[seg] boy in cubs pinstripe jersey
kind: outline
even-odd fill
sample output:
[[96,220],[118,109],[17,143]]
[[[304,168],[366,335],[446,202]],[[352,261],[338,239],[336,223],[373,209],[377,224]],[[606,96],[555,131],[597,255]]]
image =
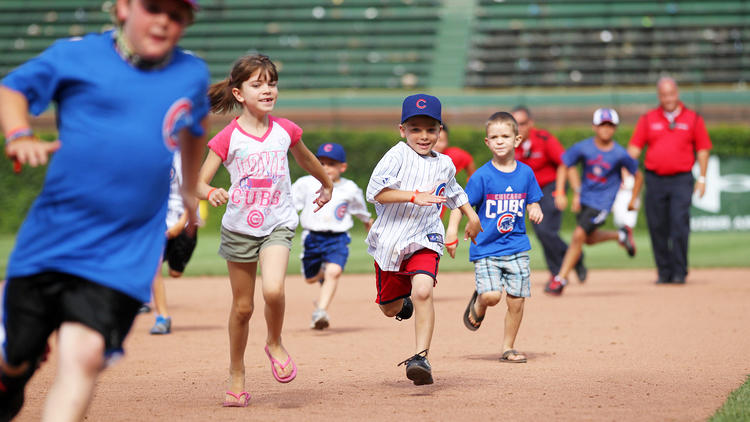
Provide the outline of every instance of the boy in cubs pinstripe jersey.
[[311,328],[321,330],[329,327],[329,317],[327,311],[348,258],[348,245],[351,241],[348,231],[353,227],[353,216],[362,221],[368,231],[373,222],[365,202],[363,192],[353,181],[340,176],[347,168],[345,149],[338,143],[324,143],[318,149],[316,155],[334,185],[333,193],[330,201],[318,210],[315,201],[322,184],[311,175],[303,176],[292,185],[293,202],[296,209],[300,212],[300,224],[304,230],[302,234],[303,251],[302,256],[303,271],[307,283],[321,282],[320,292],[311,321]]
[[416,354],[400,363],[406,365],[406,376],[417,385],[433,383],[431,368],[427,358],[434,326],[433,288],[437,282],[438,262],[444,246],[444,230],[440,215],[443,203],[452,209],[459,208],[469,219],[466,229],[466,236],[474,239],[481,228],[478,217],[467,201],[466,195],[455,179],[455,168],[448,156],[432,151],[441,130],[441,103],[436,97],[418,93],[408,97],[403,101],[400,134],[407,142],[400,142],[388,151],[373,170],[366,192],[367,201],[375,204],[377,217],[367,237],[368,251],[375,259],[377,296],[376,300],[385,316],[408,320],[415,312]]

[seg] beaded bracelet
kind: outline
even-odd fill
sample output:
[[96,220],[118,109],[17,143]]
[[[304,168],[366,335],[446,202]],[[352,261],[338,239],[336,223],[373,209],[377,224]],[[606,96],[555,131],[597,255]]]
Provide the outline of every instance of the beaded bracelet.
[[26,127],[24,128],[19,128],[12,131],[6,136],[5,141],[6,145],[15,140],[25,137],[29,137],[33,136],[33,132],[31,128]]

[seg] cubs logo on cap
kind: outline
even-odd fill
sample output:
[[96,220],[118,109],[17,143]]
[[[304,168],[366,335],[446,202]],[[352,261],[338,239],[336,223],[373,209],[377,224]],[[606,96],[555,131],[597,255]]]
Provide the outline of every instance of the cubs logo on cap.
[[416,94],[407,97],[403,102],[402,107],[401,123],[403,123],[407,120],[412,117],[421,115],[430,117],[436,120],[442,124],[441,111],[441,104],[439,98],[425,94]]
[[594,112],[593,119],[593,124],[597,126],[603,123],[609,122],[615,125],[619,125],[619,117],[617,113],[614,109],[606,108],[599,108]]
[[342,163],[346,163],[346,154],[344,149],[342,145],[335,143],[326,143],[319,146],[316,155],[318,158],[322,157],[326,157],[337,161]]

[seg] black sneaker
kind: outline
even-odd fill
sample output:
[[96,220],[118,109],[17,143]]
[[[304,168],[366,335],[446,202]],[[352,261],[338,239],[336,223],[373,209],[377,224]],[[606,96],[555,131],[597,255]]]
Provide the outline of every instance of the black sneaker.
[[631,227],[625,226],[617,230],[620,232],[620,238],[619,243],[625,248],[627,252],[630,257],[634,257],[636,253],[636,248]]
[[398,366],[405,364],[406,366],[406,377],[416,385],[426,385],[434,383],[431,373],[431,366],[426,357],[428,349],[426,349],[398,364]]
[[408,297],[403,299],[403,304],[401,310],[395,315],[395,319],[399,321],[409,319],[413,314],[413,304],[410,298]]
[[579,260],[575,267],[575,271],[578,279],[580,283],[584,283],[586,280],[588,271],[585,265],[583,263],[583,259]]

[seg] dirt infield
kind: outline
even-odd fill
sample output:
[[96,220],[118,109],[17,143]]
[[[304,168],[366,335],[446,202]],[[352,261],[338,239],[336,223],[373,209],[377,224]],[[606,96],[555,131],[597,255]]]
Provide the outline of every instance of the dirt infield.
[[[167,289],[174,322],[174,334],[158,337],[147,334],[154,315],[139,316],[126,344],[127,357],[102,375],[86,420],[99,421],[314,420],[472,420],[563,420],[702,421],[711,415],[750,372],[747,305],[750,301],[750,269],[693,270],[686,286],[657,286],[652,283],[655,271],[591,271],[586,285],[571,284],[560,298],[543,295],[544,272],[536,272],[532,279],[532,298],[527,301],[525,315],[516,345],[529,356],[528,364],[508,364],[498,362],[505,305],[490,310],[480,330],[471,333],[462,325],[461,316],[473,288],[472,274],[442,273],[435,292],[437,315],[436,330],[430,355],[436,384],[417,387],[410,383],[397,363],[413,353],[413,321],[399,322],[382,316],[373,301],[375,290],[373,276],[345,274],[331,309],[331,328],[320,333],[307,328],[318,286],[306,286],[298,275],[287,279],[287,313],[283,340],[299,366],[298,378],[288,385],[275,382],[264,352],[265,326],[260,305],[253,318],[246,357],[248,389],[253,396],[249,408],[224,408],[220,406],[228,377],[228,341],[226,325],[230,296],[228,281],[222,278],[167,280]],[[37,421],[54,368],[54,356],[32,380],[28,388],[26,406],[17,421]]]

